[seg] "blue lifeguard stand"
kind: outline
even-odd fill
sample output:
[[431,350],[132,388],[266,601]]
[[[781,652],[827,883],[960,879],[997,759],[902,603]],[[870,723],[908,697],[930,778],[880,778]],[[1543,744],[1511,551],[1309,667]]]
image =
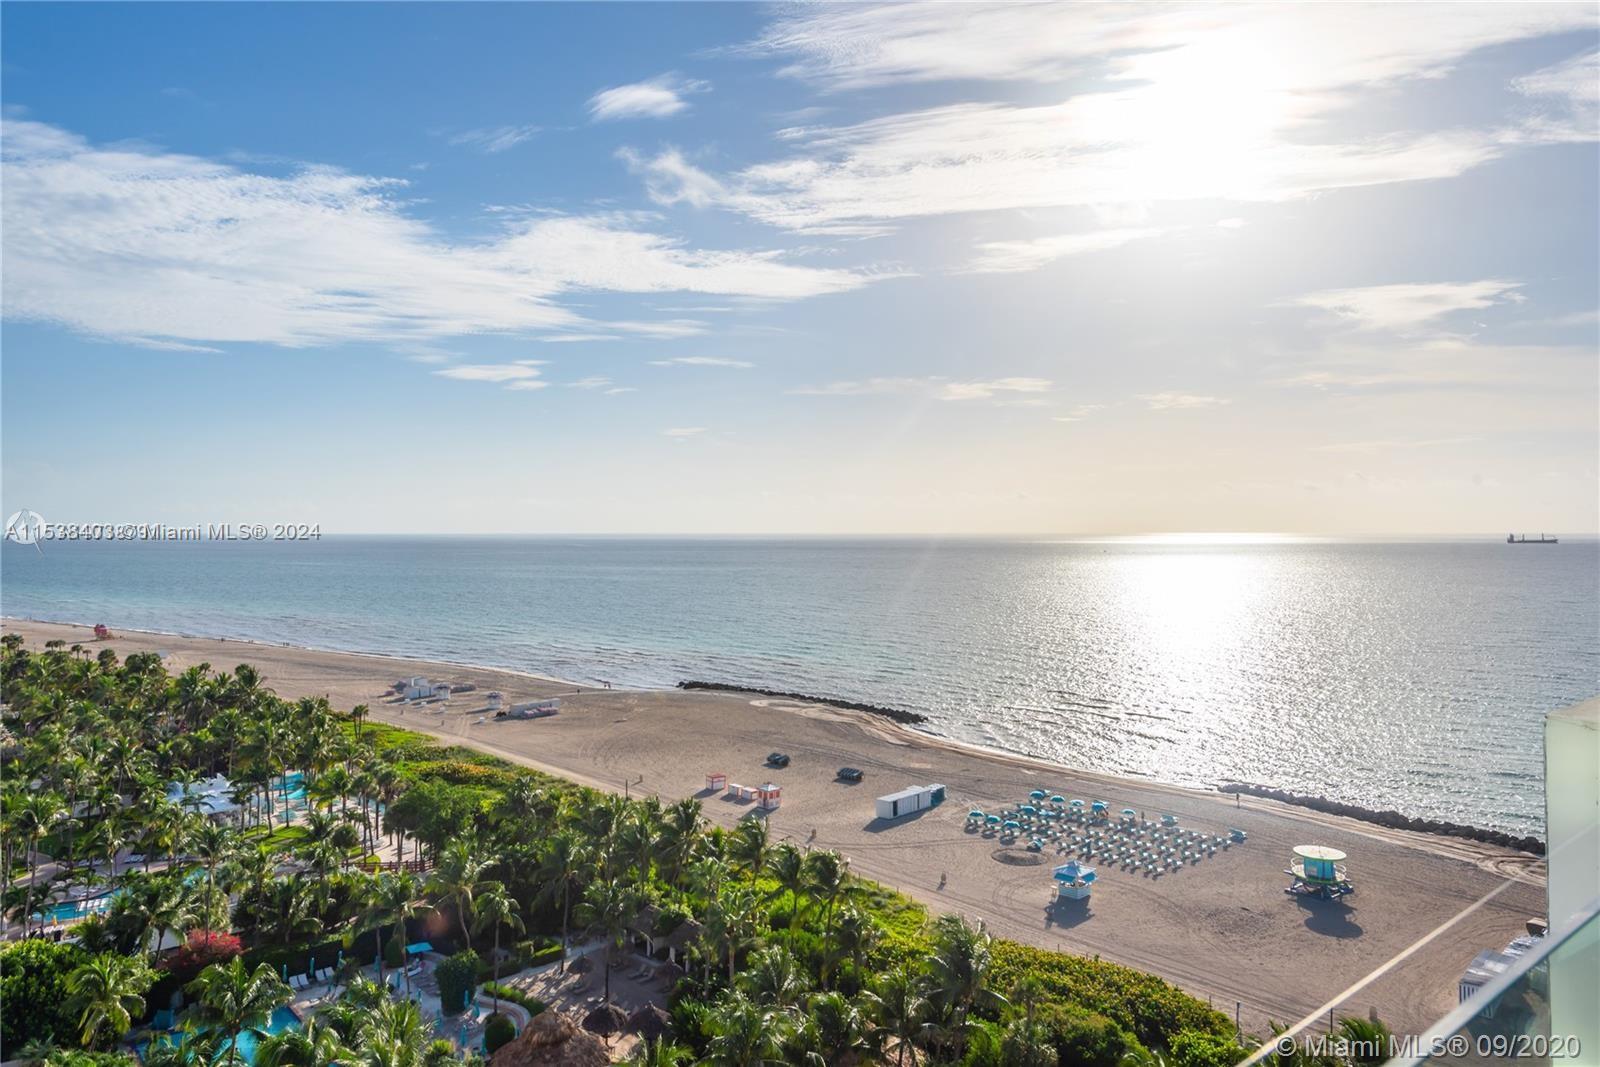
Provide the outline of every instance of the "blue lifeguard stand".
[[1335,899],[1354,892],[1354,887],[1349,881],[1342,863],[1347,858],[1344,852],[1327,846],[1301,845],[1293,849],[1294,857],[1287,872],[1294,881],[1285,891],[1292,894],[1317,897],[1323,899]]

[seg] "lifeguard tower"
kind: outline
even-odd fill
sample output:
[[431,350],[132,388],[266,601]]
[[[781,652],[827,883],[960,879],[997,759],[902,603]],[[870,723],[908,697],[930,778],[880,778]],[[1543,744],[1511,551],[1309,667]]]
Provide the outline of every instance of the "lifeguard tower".
[[1285,891],[1292,894],[1327,899],[1335,899],[1354,893],[1354,887],[1349,881],[1342,863],[1347,858],[1344,852],[1327,846],[1301,845],[1293,849],[1294,857],[1286,871],[1294,881]]
[[727,774],[720,772],[710,772],[705,775],[705,789],[714,793],[721,793],[726,790],[728,781]]
[[1081,864],[1074,860],[1054,868],[1053,876],[1058,883],[1057,898],[1071,900],[1089,900],[1093,884],[1098,876],[1095,868]]
[[781,803],[781,786],[771,783],[766,783],[756,788],[755,793],[758,810],[770,811],[778,809]]

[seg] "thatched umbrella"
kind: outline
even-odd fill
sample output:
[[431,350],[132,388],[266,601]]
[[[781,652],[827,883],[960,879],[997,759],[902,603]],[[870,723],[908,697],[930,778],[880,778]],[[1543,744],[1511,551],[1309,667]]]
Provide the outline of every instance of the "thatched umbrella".
[[652,1003],[639,1008],[627,1019],[627,1026],[629,1030],[636,1033],[642,1038],[648,1040],[662,1038],[671,1032],[671,1019],[667,1012],[659,1006]]
[[584,1029],[603,1036],[609,1036],[622,1032],[628,1023],[627,1013],[615,1004],[602,1004],[590,1012],[583,1020]]
[[579,1028],[569,1017],[553,1008],[537,1015],[515,1039],[498,1049],[491,1058],[489,1067],[606,1067],[611,1061],[605,1044],[600,1038]]

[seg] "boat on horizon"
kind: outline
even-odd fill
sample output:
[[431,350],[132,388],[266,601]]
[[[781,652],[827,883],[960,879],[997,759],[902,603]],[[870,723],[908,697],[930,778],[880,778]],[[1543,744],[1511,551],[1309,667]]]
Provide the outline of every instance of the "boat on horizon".
[[1537,539],[1527,537],[1527,535],[1518,535],[1507,533],[1506,544],[1558,544],[1558,538],[1541,533]]

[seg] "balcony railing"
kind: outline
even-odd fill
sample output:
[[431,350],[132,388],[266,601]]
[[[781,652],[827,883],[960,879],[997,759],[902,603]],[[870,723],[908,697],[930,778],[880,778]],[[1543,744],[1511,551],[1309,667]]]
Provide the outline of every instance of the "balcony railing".
[[1397,1049],[1390,1067],[1405,1067],[1515,1063],[1529,1067],[1600,1063],[1600,1044],[1594,1036],[1596,1008],[1600,1003],[1600,898],[1593,900],[1582,914],[1538,941],[1408,1048]]

